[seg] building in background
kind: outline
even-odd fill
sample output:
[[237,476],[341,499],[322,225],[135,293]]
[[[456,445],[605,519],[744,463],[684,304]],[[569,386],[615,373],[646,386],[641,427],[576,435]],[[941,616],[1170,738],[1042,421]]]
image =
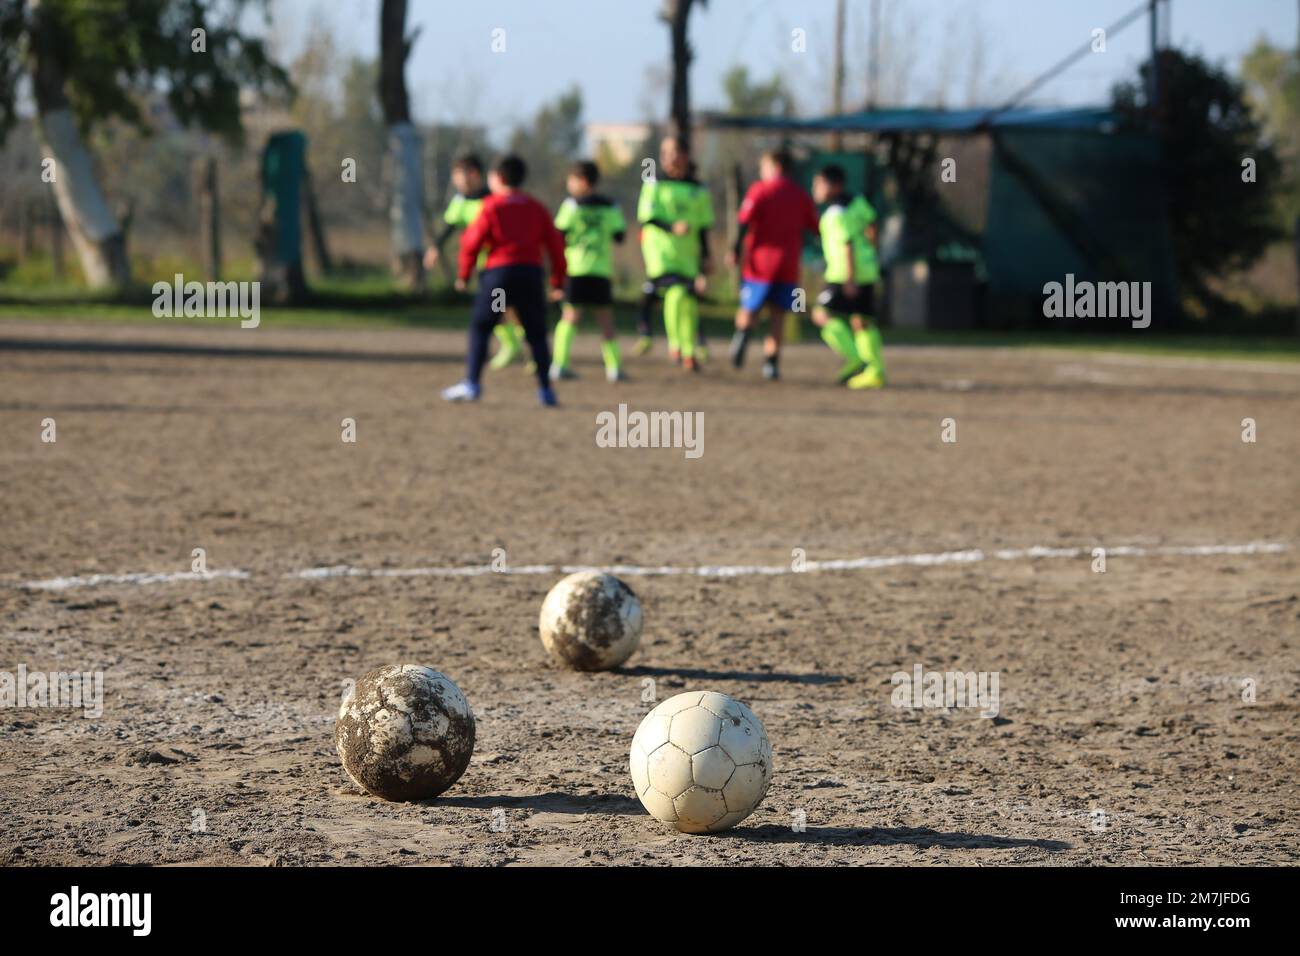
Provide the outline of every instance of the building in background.
[[626,166],[639,156],[652,132],[652,124],[645,122],[593,122],[586,124],[584,131],[587,154],[612,167]]

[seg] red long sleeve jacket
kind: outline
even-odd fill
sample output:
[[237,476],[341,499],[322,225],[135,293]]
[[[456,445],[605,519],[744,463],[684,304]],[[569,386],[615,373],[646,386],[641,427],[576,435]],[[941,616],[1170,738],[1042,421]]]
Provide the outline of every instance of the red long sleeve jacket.
[[540,202],[523,192],[492,194],[484,200],[478,215],[463,235],[460,244],[458,277],[468,281],[481,249],[489,249],[485,269],[514,265],[542,265],[542,253],[544,248],[550,261],[550,283],[556,288],[563,288],[566,273],[564,238],[555,227],[550,213]]
[[756,182],[750,187],[739,210],[738,222],[746,228],[743,248],[742,275],[744,279],[765,282],[799,283],[803,235],[805,230],[816,234],[820,228],[818,214],[812,199],[803,188],[784,175],[774,180]]

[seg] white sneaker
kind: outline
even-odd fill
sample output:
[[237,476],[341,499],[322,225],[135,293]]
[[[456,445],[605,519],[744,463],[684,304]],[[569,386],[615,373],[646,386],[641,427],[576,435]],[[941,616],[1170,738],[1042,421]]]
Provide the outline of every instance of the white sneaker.
[[480,387],[468,381],[463,381],[442,390],[441,397],[445,400],[451,402],[473,402],[479,399],[481,392]]

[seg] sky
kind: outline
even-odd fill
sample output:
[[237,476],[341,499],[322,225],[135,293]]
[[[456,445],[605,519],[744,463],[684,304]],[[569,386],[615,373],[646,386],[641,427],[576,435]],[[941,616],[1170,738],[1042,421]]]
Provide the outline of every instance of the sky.
[[[668,30],[658,19],[659,0],[410,0],[409,26],[422,28],[408,64],[407,79],[418,121],[476,122],[500,134],[576,84],[582,90],[587,121],[635,121],[665,113]],[[988,105],[1001,101],[1140,4],[1138,0],[880,0],[886,48],[881,86],[888,99],[914,105]],[[779,72],[794,91],[801,115],[829,113],[834,0],[711,0],[691,16],[691,36],[697,52],[691,73],[695,108],[722,107],[722,75],[742,63],[757,80]],[[1170,0],[1172,43],[1236,70],[1243,55],[1261,36],[1289,49],[1296,47],[1300,0]],[[342,52],[377,57],[379,0],[273,0],[274,31],[289,55],[315,22],[329,26]],[[1133,74],[1149,48],[1148,25],[1144,16],[1042,90],[1031,102],[1054,105],[1105,104],[1112,84]],[[868,0],[847,0],[846,102],[853,107],[865,101]],[[806,50],[793,50],[795,30],[805,31]]]

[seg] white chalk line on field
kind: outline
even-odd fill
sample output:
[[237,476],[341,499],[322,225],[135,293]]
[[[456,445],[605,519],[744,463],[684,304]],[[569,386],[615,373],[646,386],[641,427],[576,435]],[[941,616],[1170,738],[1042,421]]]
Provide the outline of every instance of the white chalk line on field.
[[59,577],[21,584],[21,589],[58,590],[116,584],[143,585],[226,579],[245,580],[252,577],[250,571],[237,569],[202,572],[145,572]]
[[[1252,542],[1244,544],[1146,547],[1133,545],[1056,547],[1041,546],[993,550],[971,549],[945,552],[874,556],[820,561],[814,560],[778,565],[730,565],[666,566],[541,564],[512,566],[481,565],[371,569],[345,565],[308,568],[287,572],[282,577],[303,580],[347,578],[474,577],[494,574],[523,575],[568,574],[580,571],[602,571],[621,576],[681,576],[714,577],[776,576],[824,571],[871,570],[907,566],[925,567],[979,562],[1091,557],[1099,547],[1109,557],[1181,556],[1185,557],[1278,554],[1291,550],[1290,544],[1271,542]],[[250,571],[237,569],[200,572],[105,574],[60,577],[23,583],[17,587],[32,590],[56,591],[113,584],[144,585],[227,579],[248,580],[254,576]]]

